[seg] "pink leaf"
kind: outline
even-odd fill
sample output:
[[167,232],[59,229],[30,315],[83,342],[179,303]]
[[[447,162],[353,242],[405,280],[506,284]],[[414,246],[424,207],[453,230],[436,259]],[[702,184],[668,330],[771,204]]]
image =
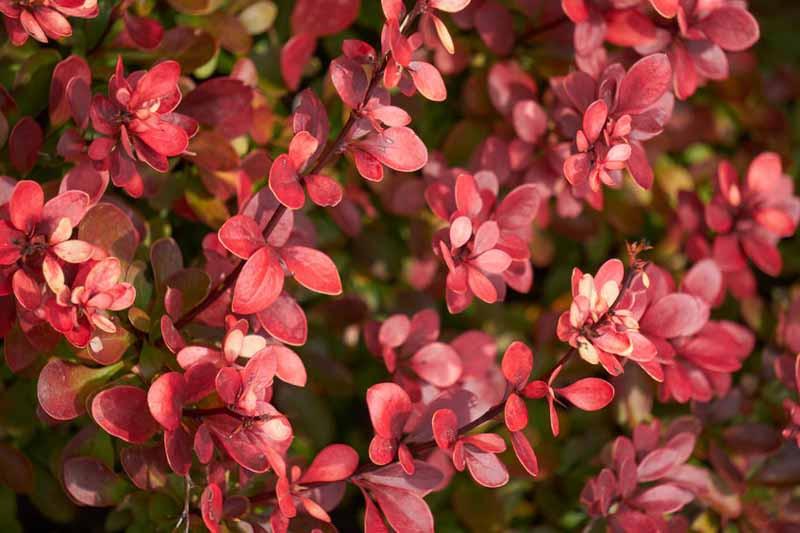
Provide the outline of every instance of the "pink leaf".
[[412,130],[406,127],[394,127],[385,129],[382,133],[373,133],[357,143],[358,147],[385,165],[395,170],[403,172],[413,172],[422,168],[427,162],[428,156],[427,149],[424,144]]
[[485,487],[494,488],[503,486],[509,481],[509,475],[505,466],[497,457],[494,453],[486,452],[466,446],[465,453],[466,465],[471,475],[476,482]]
[[410,333],[411,323],[408,317],[402,314],[397,314],[389,317],[382,323],[378,331],[378,339],[381,345],[392,348],[398,347],[405,343]]
[[385,486],[373,487],[372,493],[387,520],[395,531],[422,533],[434,533],[434,521],[429,507],[421,497],[411,492]]
[[423,347],[411,357],[411,367],[420,377],[437,387],[444,388],[451,386],[461,377],[462,369],[461,360],[457,353],[450,345],[439,342],[433,342]]
[[514,130],[521,139],[530,144],[536,144],[547,129],[547,114],[539,104],[534,100],[522,100],[516,103],[513,108],[512,114]]
[[683,291],[698,297],[710,305],[714,305],[717,301],[723,289],[723,280],[722,273],[716,263],[710,259],[706,259],[698,262],[687,272],[682,282],[681,287]]
[[614,399],[614,387],[605,380],[597,378],[583,378],[565,387],[555,389],[559,394],[564,397],[581,410],[588,411],[595,411],[605,407]]
[[299,356],[293,351],[280,345],[276,345],[271,348],[277,359],[276,375],[284,382],[300,387],[305,386],[307,379],[306,371],[303,363]]
[[690,492],[675,485],[671,484],[663,484],[646,489],[642,492],[630,500],[630,504],[647,512],[654,515],[658,515],[675,512],[694,499],[694,495]]
[[367,390],[366,399],[371,420],[375,432],[382,437],[389,439],[399,436],[411,411],[411,401],[405,390],[393,383],[378,383]]

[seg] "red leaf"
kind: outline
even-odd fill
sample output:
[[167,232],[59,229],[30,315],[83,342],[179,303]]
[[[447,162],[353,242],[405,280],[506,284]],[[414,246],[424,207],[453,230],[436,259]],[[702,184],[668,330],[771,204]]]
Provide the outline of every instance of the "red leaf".
[[638,482],[645,482],[654,481],[662,478],[668,474],[677,466],[684,463],[691,454],[695,443],[695,436],[688,432],[682,433],[671,439],[671,443],[650,452],[640,461],[637,467],[636,475]]
[[501,365],[503,374],[508,382],[518,389],[523,387],[527,382],[533,367],[533,355],[530,349],[522,342],[515,341],[508,347],[503,356]]
[[343,197],[343,190],[340,184],[334,179],[325,175],[313,174],[305,177],[306,188],[310,198],[317,205],[324,207],[333,207],[339,204]]
[[434,533],[434,521],[429,507],[421,497],[413,493],[390,487],[382,486],[371,489],[371,491],[386,519],[395,531],[422,533]]
[[309,62],[316,47],[316,39],[313,35],[306,33],[301,33],[296,35],[287,41],[281,50],[280,59],[281,73],[286,84],[290,90],[296,90],[299,86],[303,71],[308,62]]
[[399,385],[392,383],[380,383],[368,388],[366,395],[366,399],[373,427],[378,435],[387,439],[395,438],[401,434],[404,425],[411,411],[412,405],[408,394]]
[[342,288],[341,281],[336,266],[328,256],[318,250],[302,246],[288,246],[281,249],[281,255],[288,269],[294,276],[298,283],[311,290],[318,293],[332,295],[341,294]]
[[147,402],[147,395],[145,391],[137,387],[126,385],[119,385],[102,391],[93,398],[91,409],[93,418],[108,433],[130,443],[140,443],[147,440],[158,431],[158,424],[149,413]]
[[618,105],[615,111],[615,115],[628,114],[638,114],[659,100],[668,89],[672,80],[672,71],[669,60],[666,54],[653,54],[639,60],[632,66],[619,84],[618,99]]
[[658,300],[647,310],[640,323],[642,330],[656,333],[660,336],[667,338],[692,335],[701,329],[708,320],[710,310],[708,304],[699,298],[684,293],[672,293]]
[[583,378],[565,387],[555,389],[560,395],[565,397],[574,405],[580,409],[586,411],[595,411],[604,408],[613,400],[615,391],[613,386],[605,380],[597,378]]
[[359,457],[357,452],[349,446],[341,444],[334,444],[326,447],[317,454],[312,463],[300,479],[299,483],[303,484],[307,483],[340,481],[346,479],[355,472],[359,462]]
[[423,498],[441,484],[444,476],[439,469],[423,461],[414,460],[414,475],[407,475],[399,463],[394,463],[385,467],[359,475],[359,479],[364,480],[376,485],[392,487],[405,491],[412,492]]
[[241,420],[228,415],[213,415],[205,418],[205,422],[212,434],[216,437],[215,441],[224,448],[225,452],[240,465],[254,472],[264,472],[271,467],[280,475],[285,475],[285,465],[276,461],[280,460],[280,456],[275,454],[284,452],[292,440],[292,429],[287,419],[282,416],[275,416],[267,420],[257,420],[246,426]]
[[422,96],[432,101],[443,101],[447,98],[447,93],[444,81],[437,68],[429,63],[420,61],[411,61],[408,66],[408,70],[415,86]]
[[714,305],[720,296],[720,293],[724,290],[722,273],[717,264],[711,259],[705,259],[696,263],[686,274],[681,284],[681,290],[698,297],[710,305]]
[[8,201],[8,209],[10,220],[14,227],[19,230],[27,233],[31,231],[36,224],[40,221],[44,204],[44,194],[42,188],[38,183],[28,180],[24,180],[17,183]]
[[512,446],[517,457],[520,463],[531,476],[536,477],[539,471],[538,462],[537,458],[525,434],[521,432],[512,432],[511,435]]
[[0,483],[10,488],[15,492],[19,494],[23,493],[28,494],[32,492],[34,488],[34,472],[32,463],[25,455],[15,448],[5,443],[0,443]]
[[22,174],[28,173],[34,166],[38,157],[39,152],[42,147],[44,139],[44,135],[42,129],[36,121],[30,117],[27,116],[20,119],[15,125],[10,134],[8,142],[8,148],[9,158],[13,167]]
[[169,470],[162,445],[152,446],[134,446],[120,449],[120,461],[126,473],[138,489],[150,491],[165,487]]
[[382,133],[373,133],[357,143],[356,146],[376,159],[381,163],[395,170],[403,172],[413,172],[419,170],[427,163],[428,157],[427,149],[424,144],[412,130],[406,127],[393,127],[385,129]]
[[357,19],[361,4],[360,0],[298,0],[294,5],[291,16],[291,27],[293,33],[306,32],[316,36],[334,35],[341,32],[350,26]]
[[72,420],[85,412],[85,400],[91,391],[102,385],[111,375],[119,370],[121,363],[95,369],[88,368],[80,365],[70,364],[54,358],[46,364],[40,373],[37,385],[37,394],[40,407],[51,417],[57,420]]
[[366,93],[368,82],[364,69],[359,63],[349,58],[343,56],[332,60],[330,67],[330,73],[332,82],[343,102],[349,107],[354,109],[359,107],[363,101]]
[[266,244],[260,228],[253,218],[243,215],[235,215],[227,220],[220,228],[218,232],[219,241],[225,248],[233,254],[243,259],[247,259]]
[[203,464],[208,464],[213,457],[214,447],[213,441],[207,425],[201,424],[195,433],[193,444],[194,451],[197,456],[199,461]]
[[528,413],[527,408],[522,398],[515,393],[511,393],[507,399],[504,408],[504,421],[510,432],[516,432],[520,431],[526,427],[528,423]]
[[444,450],[449,450],[457,440],[458,434],[458,422],[457,417],[451,409],[438,409],[433,415],[431,420],[434,438],[438,447]]
[[281,293],[284,281],[284,273],[275,254],[270,248],[265,246],[256,251],[247,261],[236,281],[234,288],[231,308],[233,312],[240,314],[247,314],[256,313],[263,310],[273,303]]
[[709,39],[725,50],[735,52],[742,51],[752,46],[759,39],[760,33],[758,22],[745,8],[737,5],[722,5],[714,10],[699,22],[699,27]]
[[193,442],[192,437],[183,426],[179,426],[173,431],[164,431],[164,448],[168,464],[172,471],[181,476],[187,475],[192,465],[192,448]]
[[168,430],[175,430],[180,424],[184,399],[184,391],[185,385],[184,376],[178,372],[169,372],[160,376],[151,385],[147,395],[147,402],[151,414],[161,426]]
[[259,322],[268,333],[280,341],[293,346],[302,346],[306,342],[308,330],[306,315],[295,299],[283,291],[270,306],[258,313]]
[[494,453],[486,452],[465,445],[465,453],[466,465],[471,475],[476,482],[485,487],[494,488],[503,486],[509,481],[509,475],[505,466],[497,457]]
[[122,479],[109,469],[103,462],[93,457],[72,457],[65,461],[63,467],[63,481],[65,489],[72,498],[80,504],[95,507],[109,507],[119,503],[124,493],[125,485]]
[[91,84],[91,72],[89,66],[83,57],[72,55],[57,64],[53,71],[50,88],[49,101],[49,105],[48,109],[51,123],[54,127],[62,124],[67,121],[70,115],[67,97],[67,86],[71,80],[76,78],[86,82],[87,86]]
[[672,484],[663,484],[646,489],[630,500],[630,504],[652,515],[658,515],[675,512],[679,510],[694,499],[694,495],[690,492]]
[[218,533],[219,529],[219,524],[222,518],[223,508],[223,494],[221,489],[216,483],[210,483],[204,490],[201,496],[200,502],[202,518],[205,525],[212,533]]
[[508,55],[513,49],[515,35],[513,27],[513,18],[510,11],[503,5],[494,0],[486,0],[478,9],[474,16],[475,26],[482,40],[495,54],[502,55]]
[[293,164],[288,154],[282,154],[275,159],[270,169],[269,180],[269,187],[279,201],[288,208],[295,210],[303,207],[305,199],[303,188],[298,179],[297,169]]

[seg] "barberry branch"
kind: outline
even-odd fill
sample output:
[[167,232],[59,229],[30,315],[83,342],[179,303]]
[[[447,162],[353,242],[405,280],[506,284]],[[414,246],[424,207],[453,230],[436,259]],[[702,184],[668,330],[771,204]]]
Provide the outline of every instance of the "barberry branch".
[[[306,177],[317,173],[332,162],[342,153],[342,149],[350,139],[351,133],[360,116],[361,111],[368,103],[374,91],[378,86],[388,64],[391,54],[390,50],[385,52],[373,71],[369,80],[367,88],[358,107],[352,111],[346,122],[334,140],[329,142],[317,158],[315,164],[308,169],[298,174],[299,185],[304,186]],[[193,308],[175,322],[175,327],[179,329],[185,326],[193,320],[233,286],[244,265],[244,261],[239,261],[233,271],[227,275],[223,281],[208,293],[206,297]],[[268,221],[263,231],[263,236],[266,241],[288,208],[280,203]],[[424,9],[424,2],[417,2],[414,7],[404,18],[400,26],[400,30],[405,33],[422,13]]]

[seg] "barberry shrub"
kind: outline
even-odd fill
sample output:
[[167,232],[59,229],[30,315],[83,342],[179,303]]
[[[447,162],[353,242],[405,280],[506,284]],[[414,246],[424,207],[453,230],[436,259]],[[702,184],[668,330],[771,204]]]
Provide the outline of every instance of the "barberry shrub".
[[182,531],[427,533],[437,531],[800,531],[800,248],[800,199],[794,190],[800,72],[794,27],[800,11],[784,2],[725,0],[171,0],[162,3],[103,0],[0,0],[5,33],[0,36],[0,325],[5,362],[0,373],[0,525],[2,530]]

